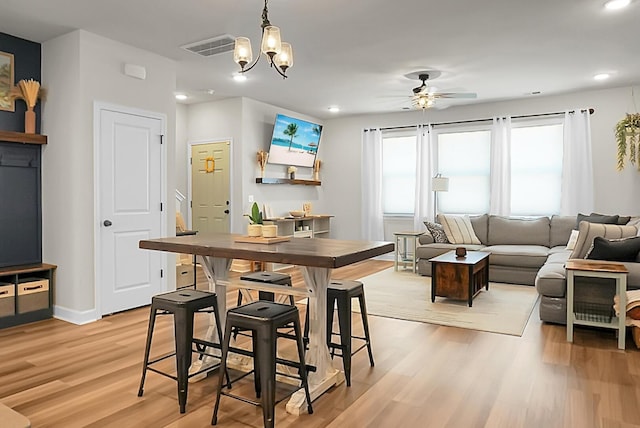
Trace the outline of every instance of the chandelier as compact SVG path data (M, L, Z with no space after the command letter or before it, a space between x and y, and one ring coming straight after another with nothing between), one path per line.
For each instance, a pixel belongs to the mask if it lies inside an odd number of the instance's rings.
M267 4L269 0L265 0L262 15L262 35L261 52L267 56L270 62L270 66L276 70L283 78L287 78L286 72L293 64L293 54L291 44L281 41L280 29L269 22ZM252 69L258 62L261 55L258 55L254 62L252 63L253 58L250 40L246 37L238 37L235 39L234 56L234 60L241 68L240 73L244 73Z

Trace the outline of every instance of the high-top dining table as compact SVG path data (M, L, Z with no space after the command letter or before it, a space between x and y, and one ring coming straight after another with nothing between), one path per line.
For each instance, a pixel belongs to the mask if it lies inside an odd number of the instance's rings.
M199 235L142 240L138 243L141 249L156 250L197 255L209 283L209 290L226 297L226 288L229 283L229 272L233 259L239 259L296 265L301 269L305 280L306 293L309 297L309 349L306 355L306 363L315 366L317 370L309 375L310 395L313 400L340 381L339 370L333 368L328 348L326 344L326 291L330 281L332 269L341 267L394 251L394 244L389 242L342 240L323 238L292 238L288 241L269 244L235 242L242 235L230 234L199 234ZM305 393L301 390L295 393L288 402L286 408L289 413L298 414L306 411ZM223 331L226 318L226 298L218 298L218 306ZM209 341L216 342L215 325L211 325L206 335Z

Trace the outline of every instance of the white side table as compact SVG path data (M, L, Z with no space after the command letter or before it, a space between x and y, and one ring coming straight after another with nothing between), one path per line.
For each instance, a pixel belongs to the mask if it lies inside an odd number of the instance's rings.
M411 262L412 272L416 273L416 252L419 236L423 235L426 232L410 231L408 232L394 232L395 238L395 247L394 270L398 271L399 262L403 264L406 268L406 263ZM399 246L400 239L403 239L403 249L401 253ZM411 241L412 247L412 252L408 253L409 241Z
M567 277L567 342L573 342L573 325L584 325L614 329L618 329L618 348L625 350L625 334L626 330L624 309L626 305L627 276L628 272L623 264L611 262L591 260L581 260L577 259L567 261L566 265ZM581 317L577 317L574 308L574 289L575 285L574 278L579 276L581 277L602 278L607 278L614 279L616 283L616 293L618 297L621 310L620 317L611 317L611 321L598 320L597 314L589 313L587 307L586 312L580 312ZM613 300L611 304L613 307Z

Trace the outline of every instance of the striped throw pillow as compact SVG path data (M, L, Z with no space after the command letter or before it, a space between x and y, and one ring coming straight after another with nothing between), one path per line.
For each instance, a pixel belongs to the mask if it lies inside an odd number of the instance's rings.
M438 217L448 239L451 244L473 244L480 245L481 243L475 233L471 224L469 216L466 215L462 216L456 216L440 214Z

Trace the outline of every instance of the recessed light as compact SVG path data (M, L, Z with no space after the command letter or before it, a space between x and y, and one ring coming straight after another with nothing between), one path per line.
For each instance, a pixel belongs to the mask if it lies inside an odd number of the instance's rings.
M340 108L336 106L332 106L328 108L329 111L333 113L336 113L340 111Z
M608 79L610 76L610 74L606 73L601 73L593 76L593 79L597 81L602 81Z
M182 101L187 99L188 98L187 95L183 94L177 94L176 93L175 98L178 100Z
M213 89L209 89L205 91L206 93L210 95L214 95L215 94L215 90Z
M609 10L618 10L623 8L627 6L631 3L631 0L611 0L606 3L605 4L605 8Z
M234 74L233 79L238 82L243 82L247 80L247 77L242 73L236 73L238 74Z

